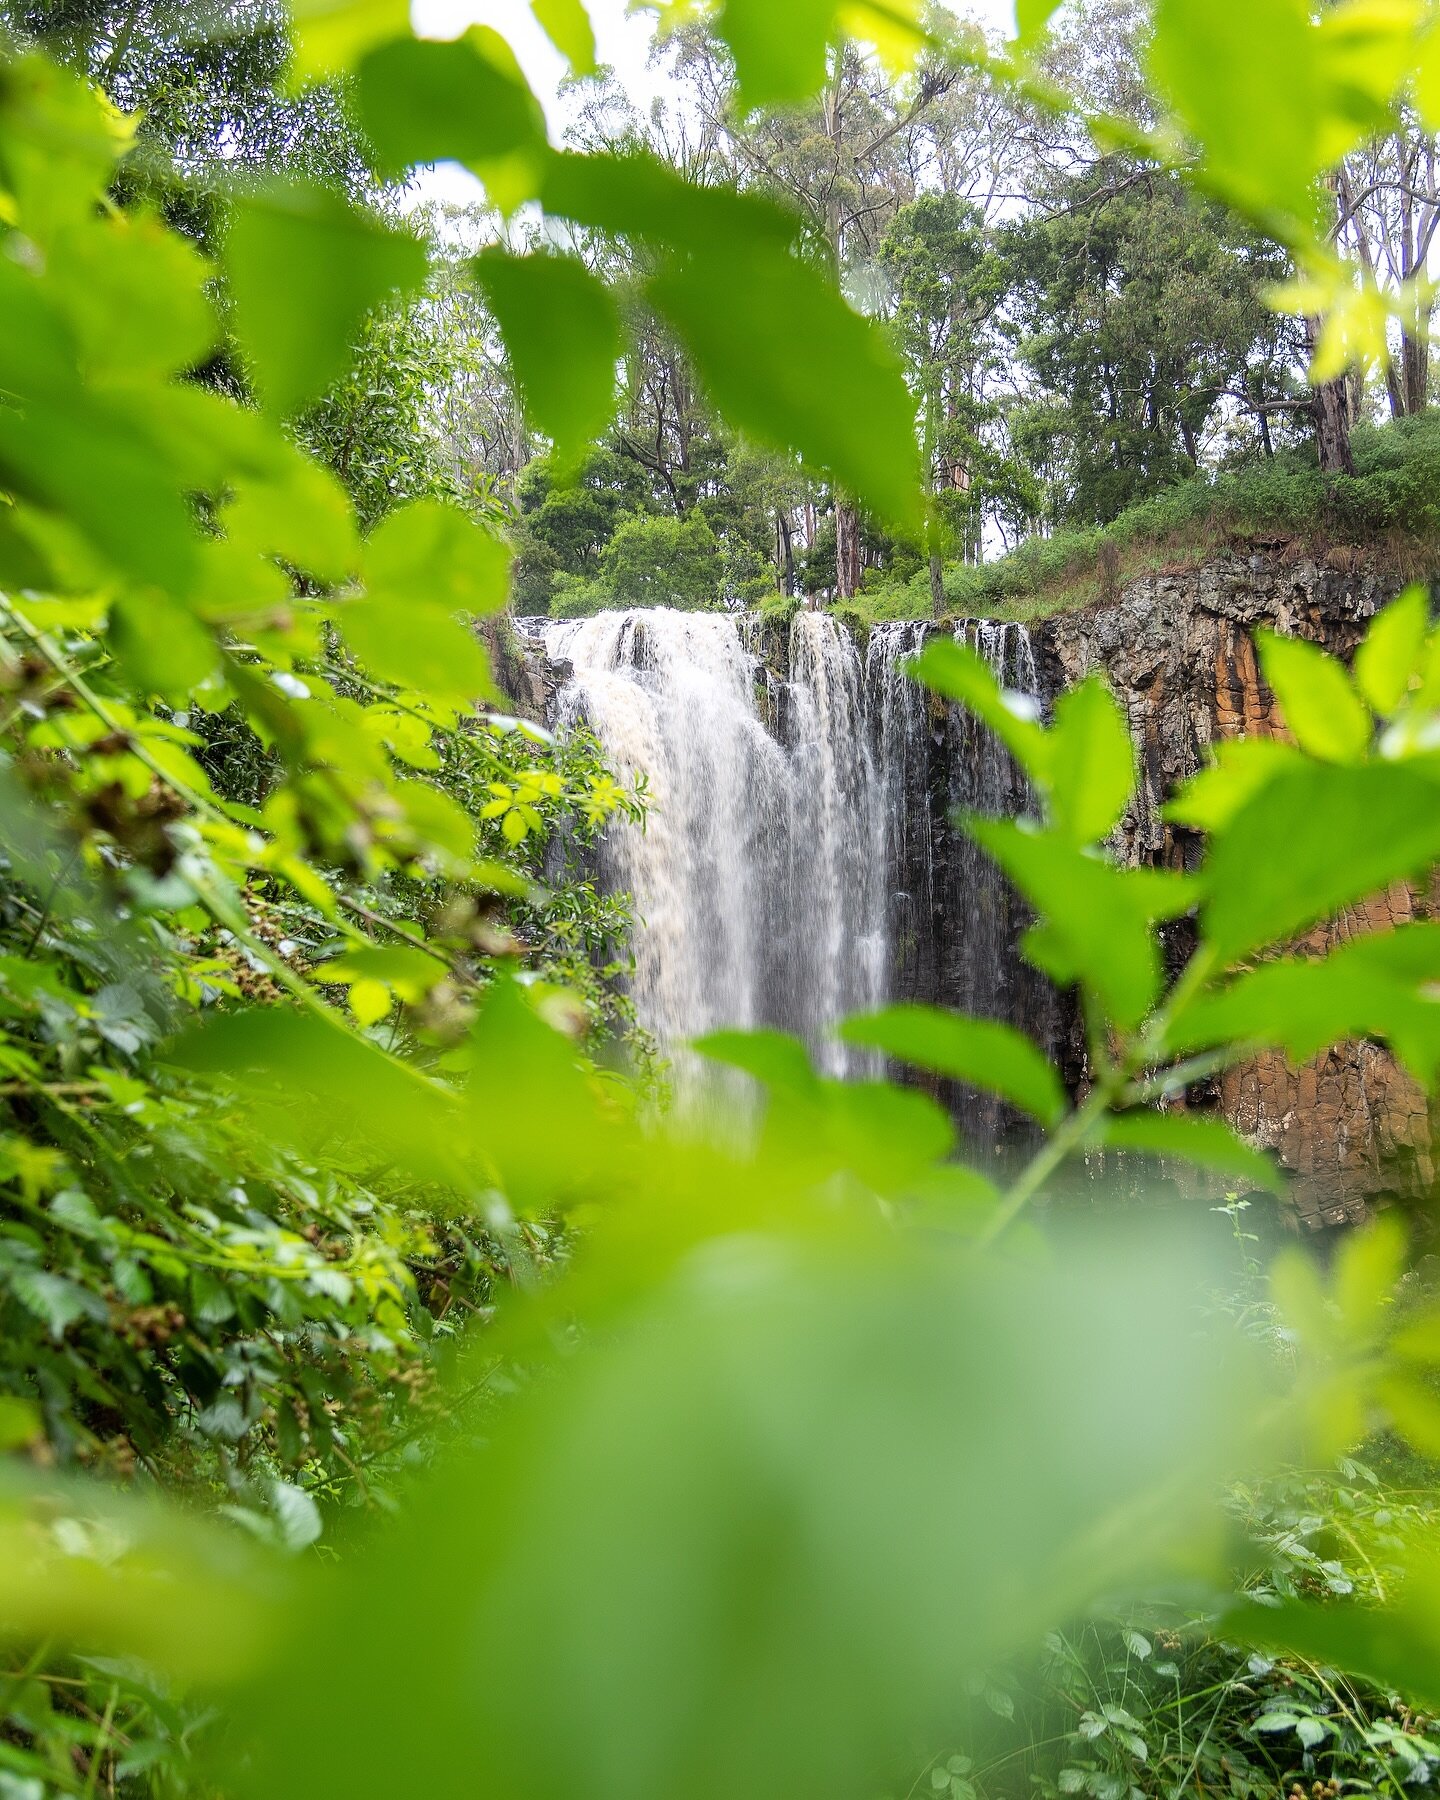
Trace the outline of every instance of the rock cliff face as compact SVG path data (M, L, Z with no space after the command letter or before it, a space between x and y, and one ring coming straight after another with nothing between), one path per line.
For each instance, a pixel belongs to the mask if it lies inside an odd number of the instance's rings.
M1202 765L1209 745L1228 736L1284 733L1273 698L1260 674L1250 633L1262 623L1318 643L1331 653L1349 657L1390 592L1354 554L1336 550L1327 561L1259 550L1221 557L1194 571L1150 577L1129 585L1115 603L1045 621L1033 634L1046 690L1054 692L1095 668L1103 670L1127 711L1140 762L1140 790L1117 835L1117 848L1127 861L1180 869L1193 866L1202 849L1195 835L1165 822L1160 810L1174 786ZM1274 1150L1295 1177L1292 1197L1301 1222L1311 1229L1356 1219L1378 1195L1417 1192L1435 1179L1425 1096L1384 1051L1372 1044L1351 1042L1294 1071L1282 1056L1267 1054L1227 1075L1208 1098L1251 1140ZM1338 939L1435 913L1437 897L1397 888L1374 897L1298 947L1320 954Z
M1210 745L1230 736L1283 732L1274 699L1260 675L1251 634L1262 623L1306 638L1347 659L1393 590L1354 552L1334 551L1321 561L1271 545L1219 557L1200 568L1137 580L1112 601L1023 628L981 621L960 629L1010 687L1029 691L1041 705L1092 670L1102 670L1128 715L1141 773L1136 798L1117 830L1114 849L1129 864L1191 869L1204 851L1199 836L1166 822L1162 808L1176 786L1204 765ZM935 703L903 675L904 664L939 627L918 622L876 626L865 649L863 687L848 715L856 779L885 817L878 833L855 816L849 824L885 863L885 992L1006 1020L1026 1030L1056 1058L1074 1088L1085 1081L1084 1044L1073 1006L1024 963L1016 947L1028 921L1024 906L954 822L959 811L1015 815L1030 804L1024 778L994 740L957 709ZM1415 1194L1434 1183L1433 1128L1424 1095L1384 1051L1370 1043L1348 1043L1297 1069L1269 1053L1189 1096L1191 1106L1221 1111L1244 1137L1275 1152L1293 1177L1291 1198L1298 1223L1311 1230L1356 1220L1380 1196ZM779 743L793 735L794 645L786 631L749 619L735 624L756 664L756 718ZM533 631L505 644L504 683L518 710L550 717L570 667L549 661ZM1372 898L1296 948L1319 954L1341 939L1440 912L1440 888L1425 896L1398 888ZM971 1145L1023 1143L1024 1123L995 1101L942 1084L941 1091ZM1190 948L1185 924L1173 928L1167 948L1176 969Z

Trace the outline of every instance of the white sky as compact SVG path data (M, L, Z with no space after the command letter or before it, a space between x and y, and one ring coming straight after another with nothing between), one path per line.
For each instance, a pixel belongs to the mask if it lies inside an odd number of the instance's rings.
M498 29L512 46L555 129L558 122L557 89L566 67L533 19L528 0L410 0L413 25L419 34L447 39L475 22ZM645 103L660 93L664 83L647 64L655 14L627 10L627 0L586 0L596 33L598 61L613 66L632 95ZM478 183L459 167L447 166L423 175L418 185L425 197L462 204L483 198ZM952 8L1008 35L1014 35L1014 0L951 0Z

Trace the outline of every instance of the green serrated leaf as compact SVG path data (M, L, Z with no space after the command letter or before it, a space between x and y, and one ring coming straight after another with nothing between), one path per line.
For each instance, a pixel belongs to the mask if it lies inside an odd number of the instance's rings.
M484 251L471 266L502 331L515 375L533 420L553 441L562 459L577 457L608 423L614 410L618 362L623 342L618 308L609 290L574 257L547 255L516 257L498 248Z
M1398 710L1413 682L1421 672L1429 626L1429 596L1426 588L1414 585L1375 617L1355 657L1355 677L1362 693L1377 715L1386 718Z
M647 297L682 339L714 401L737 426L776 448L796 450L892 522L917 524L922 514L919 460L912 402L899 361L879 327L855 313L816 268L763 241L738 240L717 252L698 252L664 266L647 284Z
M544 116L508 47L496 34L477 27L450 41L405 39L378 47L362 61L356 77L356 107L367 138L383 169L397 175L417 165L449 160L460 162L485 177L501 166L517 176L528 173L530 193L537 189L546 145Z
M1027 935L1024 946L1028 958L1063 985L1082 983L1093 991L1112 1021L1123 1028L1138 1026L1159 995L1161 972L1158 950L1141 897L1112 865L1083 852L1057 834L1027 830L1014 821L970 819L966 829L999 865L1041 915L1041 924Z
M1077 844L1102 842L1118 822L1134 789L1134 752L1125 716L1102 678L1096 675L1066 692L1057 703L1048 748L1046 778L1052 816L1057 826Z
M582 76L593 74L596 68L596 45L593 27L583 0L531 0L531 11L551 42L569 64L572 74Z
M1280 703L1286 722L1302 749L1313 756L1332 762L1353 762L1366 755L1374 729L1370 715L1342 666L1315 646L1303 640L1264 631L1256 635L1262 671Z
M288 417L319 396L346 367L353 343L367 314L390 298L419 291L428 266L423 244L408 232L389 228L328 190L311 184L273 184L236 202L225 248L236 331L268 408Z
M292 26L294 72L302 79L337 74L350 70L365 52L390 39L410 36L410 0L288 0Z
M1243 1142L1222 1120L1188 1114L1135 1112L1106 1120L1102 1140L1110 1147L1182 1159L1198 1167L1241 1178L1260 1191L1279 1192L1284 1180L1271 1159Z
M1007 1025L919 1005L896 1005L877 1013L851 1018L839 1030L844 1041L881 1050L885 1055L1001 1096L1047 1125L1055 1122L1066 1110L1065 1093L1057 1073L1032 1040Z
M500 610L508 597L512 553L507 546L457 508L427 498L393 510L381 521L365 544L363 574L368 597L379 600L441 605L453 611L482 616Z
M1312 764L1276 776L1241 807L1214 840L1201 874L1207 893L1203 914L1204 934L1226 961L1288 938L1391 883L1421 874L1440 856L1440 782L1414 764L1369 764L1347 767Z

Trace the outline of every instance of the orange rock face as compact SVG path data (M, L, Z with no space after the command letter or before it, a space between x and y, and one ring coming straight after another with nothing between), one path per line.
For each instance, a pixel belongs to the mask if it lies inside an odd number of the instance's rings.
M1071 681L1095 667L1103 668L1129 716L1141 760L1141 790L1116 836L1122 860L1175 868L1193 867L1202 849L1193 835L1162 820L1161 808L1176 784L1202 765L1209 746L1217 740L1250 735L1284 736L1283 720L1261 675L1251 633L1262 623L1306 638L1348 658L1388 593L1350 557L1328 562L1251 554L1225 557L1192 572L1137 581L1115 605L1042 627L1054 679ZM1350 1041L1295 1069L1281 1053L1268 1052L1223 1076L1211 1098L1243 1137L1276 1153L1294 1178L1291 1196L1296 1222L1310 1230L1355 1221L1381 1196L1416 1194L1435 1182L1434 1128L1424 1093L1379 1044ZM1294 947L1302 954L1324 954L1334 943L1436 914L1440 893L1421 895L1399 886L1372 897Z

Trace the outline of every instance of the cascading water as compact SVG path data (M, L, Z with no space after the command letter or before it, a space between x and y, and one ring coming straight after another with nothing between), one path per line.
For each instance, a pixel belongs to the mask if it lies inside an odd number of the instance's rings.
M835 1041L832 1027L842 1017L893 998L930 1001L1023 1025L1049 1046L1059 1033L1054 995L1014 952L1028 916L1000 874L952 823L959 812L1016 815L1030 798L1023 777L997 740L958 708L936 708L903 669L937 627L916 621L876 625L862 660L851 633L826 613L802 611L791 625L783 670L768 666L754 618L655 610L535 625L551 663L566 666L553 723L588 722L619 778L646 777L650 804L644 827L618 822L606 834L599 873L607 885L632 893L636 912L633 993L639 1016L672 1064L677 1099L684 1109L706 1096L715 1076L684 1046L716 1027L772 1025L802 1035L826 1072L854 1076L878 1072L876 1061ZM982 621L958 629L1010 689L1039 703L1034 655L1023 626ZM994 1142L1015 1123L998 1105L967 1090L943 1094L969 1136Z
M837 1075L863 1073L868 1061L830 1035L835 1021L882 998L885 978L884 870L874 847L880 827L874 776L866 746L861 668L853 640L827 616L802 614L791 629L789 677L775 691L775 732L761 719L761 667L733 616L657 611L615 613L543 628L547 656L571 668L557 701L557 726L582 718L595 732L617 777L647 779L649 807L644 827L619 822L605 835L601 876L635 897L633 994L639 1016L669 1058L681 1106L701 1098L708 1082L703 1065L684 1048L690 1040L718 1027L775 1025L805 1037L822 1068Z

